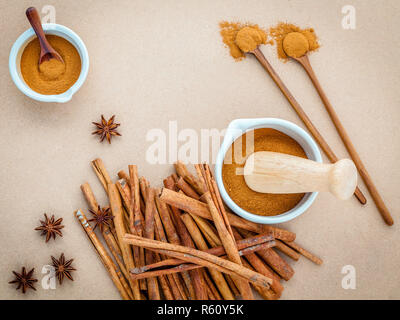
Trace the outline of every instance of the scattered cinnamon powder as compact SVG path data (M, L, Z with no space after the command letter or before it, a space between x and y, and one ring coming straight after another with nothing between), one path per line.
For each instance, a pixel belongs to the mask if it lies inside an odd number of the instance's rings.
M248 132L240 137L241 141L241 150L235 150L235 147L240 148L240 143L235 142L228 151L226 155L222 170L222 177L225 188L230 197L238 206L251 213L266 216L272 216L284 213L295 207L303 198L304 194L275 194L259 193L252 190L248 187L242 174L238 174L245 164L245 160L252 152L265 151L273 151L292 155L307 158L306 154L298 142L282 132L269 128L262 128ZM247 140L247 136L254 133L254 143L252 143L252 137ZM250 142L251 145L246 145Z
M261 29L257 24L233 22L222 21L219 25L220 27L220 33L222 37L224 44L228 47L230 51L230 55L237 61L242 60L245 56L244 52L252 51L259 45L268 43L272 44L272 41L267 41L267 35L266 31Z
M288 40L285 41L286 46L285 49L290 50L288 53L293 54L293 58L305 51L305 44L304 39L306 39L308 43L308 50L305 52L311 52L317 50L320 46L313 28L302 29L296 25L287 23L280 22L278 25L269 29L269 33L274 39L277 46L277 53L279 58L287 61L289 58L284 49L284 41L285 37L292 33L297 33L294 35L290 35ZM299 38L298 34L302 34L303 38Z

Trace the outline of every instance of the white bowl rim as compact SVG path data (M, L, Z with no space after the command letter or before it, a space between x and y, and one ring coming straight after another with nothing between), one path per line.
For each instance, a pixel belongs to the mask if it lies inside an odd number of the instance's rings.
M17 68L16 58L17 58L20 48L25 44L28 39L35 35L34 29L30 28L20 35L12 46L9 57L9 69L11 77L13 81L20 91L32 99L43 102L53 102L64 103L71 100L72 96L77 92L85 81L89 70L89 58L87 49L81 38L73 31L67 27L59 24L47 23L42 25L44 31L56 31L69 37L73 40L72 44L78 47L81 55L81 72L76 82L64 93L56 95L44 95L36 92L26 85L19 75Z
M299 216L309 208L316 198L318 194L318 192L307 193L296 207L284 213L274 216L262 216L251 213L241 208L231 199L226 190L222 178L222 166L226 153L234 140L238 137L228 136L229 129L238 129L242 130L242 134L249 130L260 128L267 128L273 126L283 127L301 136L309 147L314 161L322 163L322 157L319 149L313 138L303 129L297 125L289 121L277 118L255 118L253 119L238 119L234 120L228 125L227 132L218 153L215 166L215 175L217 184L222 197L224 201L231 210L243 218L250 221L261 224L275 224L287 222Z

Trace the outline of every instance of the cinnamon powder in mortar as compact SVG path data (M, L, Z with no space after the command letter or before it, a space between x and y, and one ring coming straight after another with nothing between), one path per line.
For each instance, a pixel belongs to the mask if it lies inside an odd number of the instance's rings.
M46 37L51 45L60 55L64 61L64 64L55 59L44 62L39 66L40 46L38 38L34 38L31 42L28 43L23 52L21 58L21 73L27 85L33 90L41 94L47 95L60 94L68 90L78 79L81 71L81 61L80 56L76 48L70 42L63 38L55 35L47 35Z
M226 154L222 170L222 177L225 188L231 199L241 208L251 213L266 216L272 216L281 214L293 208L300 202L304 195L303 193L299 194L275 194L259 193L252 190L248 187L241 173L245 164L245 160L251 153L261 151L272 151L307 158L306 154L298 142L282 132L269 128L262 128L250 131L238 138L230 148Z

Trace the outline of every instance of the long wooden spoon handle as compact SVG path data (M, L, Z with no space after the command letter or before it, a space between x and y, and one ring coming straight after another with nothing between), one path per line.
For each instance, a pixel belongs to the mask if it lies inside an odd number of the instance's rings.
M52 51L50 45L47 40L44 32L42 26L41 20L38 13L37 9L33 7L29 7L26 11L26 15L29 21L39 40L41 47L45 52L48 52Z
M388 209L379 193L362 161L338 116L323 90L310 64L308 57L306 55L296 60L301 63L311 80L317 91L322 101L344 144L356 166L358 170L378 209L384 220L390 227L394 222Z
M307 115L304 110L293 96L275 71L269 63L261 51L257 48L252 52L260 63L269 74L273 80L277 85L292 107L298 115L315 139L329 159L333 164L339 160L320 133L311 121ZM366 204L367 200L359 188L357 187L354 194L361 204Z

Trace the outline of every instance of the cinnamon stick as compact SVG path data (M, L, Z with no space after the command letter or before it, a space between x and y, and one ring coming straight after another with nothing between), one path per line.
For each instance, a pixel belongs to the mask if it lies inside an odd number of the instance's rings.
M130 181L129 177L125 171L124 170L120 170L117 174L119 178L125 180L128 184L130 188Z
M119 244L122 254L124 262L127 268L131 269L135 267L132 254L131 248L123 241L123 237L126 232L123 215L121 199L117 187L112 183L107 186L111 210L114 217L114 222L118 239ZM134 281L129 278L130 285L134 296L136 300L140 300L141 298L138 282Z
M173 288L173 285L175 285L175 282L171 283L170 279L173 277L169 275L162 275L158 277L158 279L163 295L166 300L181 300L181 296L179 295L177 288ZM158 231L157 219L155 219L155 239L158 241L162 241L161 239L159 229ZM163 255L155 253L155 261L158 262L166 258ZM147 280L143 279L138 282L142 281L147 282L145 281ZM175 293L178 293L178 294L176 296ZM156 214L155 217L157 216Z
M91 165L104 189L108 197L108 184L112 182L110 177L101 159L97 158L99 159L92 160ZM113 227L109 230L113 233L115 239L117 239L117 236L115 231Z
M88 205L91 210L96 212L96 211L98 208L98 203L89 184L89 183L86 182L80 186L82 193L83 194Z
M178 290L179 290L179 295L183 298L181 299L187 300L189 296L191 300L192 299L196 299L196 295L194 287L191 280L191 276L185 271L180 275L176 274L172 274L173 280L176 285ZM141 187L144 191L146 187L147 189L147 181L143 178L142 177L140 181L141 183ZM166 236L164 235L165 242L168 242ZM164 231L163 227L159 229ZM158 212L157 209L156 212Z
M138 170L136 165L128 165L129 174L130 196L131 209L132 213L130 222L136 230L139 236L143 236L144 218L141 209L141 205L140 188L139 183ZM143 248L139 248L138 256L138 265L143 266L145 260L144 258L145 254ZM146 281L141 281L139 286L143 289L147 290L147 285Z
M188 196L197 200L200 200L200 196L192 188L181 176L176 183L177 187L181 190Z
M139 180L139 185L142 197L143 197L144 201L148 200L147 199L147 190L150 186L149 182L144 177L140 177Z
M193 241L186 227L180 217L181 213L179 209L173 206L167 206L169 210L170 213L171 211L171 218L173 218L174 224L174 225L183 245L191 248L195 248L194 242ZM174 190L176 190L175 179L171 176L170 176L163 180L164 185L167 189ZM192 272L190 273L191 277L201 277L195 273ZM201 294L204 295L203 291Z
M166 275L167 279L168 278L171 289L172 292L175 298L175 300L187 300L187 297L181 281L180 280L179 275ZM156 209L154 217L155 223L155 230L156 240L166 242L168 242L165 233L158 211ZM164 261L167 259L164 255L160 255L161 262L163 259ZM138 269L142 269L140 266L139 268L135 268Z
M278 228L270 226L261 226L265 232L269 231L274 233L275 238L280 239L285 239L289 240L290 239L295 240L295 234L283 229ZM182 184L181 190L188 196L197 200L199 200L205 203L205 200L201 196L199 197L194 189L188 184ZM195 165L196 171L199 176L198 183L204 185L205 181L202 176L202 171L200 165ZM219 204L224 207L225 211L231 216L237 216L229 210L224 203ZM183 171L188 171L186 167L182 162L179 167L184 168ZM183 179L176 179L176 183L179 188L179 183ZM219 190L215 182L214 187L219 195ZM168 189L175 190L170 188ZM219 197L220 199L220 194Z
M149 187L147 190L146 202L145 221L144 236L149 239L154 239L154 224L155 206L154 202L155 190ZM160 296L157 278L153 277L147 279L147 285L149 297L152 300L160 300ZM154 262L154 254L152 251L146 250L145 255L145 260L148 265Z
M242 255L246 255L250 263L255 265L257 271L263 274L272 278L274 282L270 285L274 292L272 292L268 289L257 287L254 288L260 293L259 294L265 298L270 299L276 299L280 296L283 289L282 285L280 284L279 280L271 270L265 265L262 262L255 254L246 254L246 252L242 252ZM216 239L215 242L220 242L219 238L215 233L210 227L211 226L205 225L205 231L212 239ZM235 238L237 241L238 250L242 248L243 241L247 240L242 238L236 231ZM247 238L250 243L254 243L255 238ZM270 233L268 238L273 239ZM197 217L199 219L203 218ZM200 222L203 223L201 219Z
M267 249L257 251L257 255L261 257L271 268L285 280L287 281L294 276L294 271L288 263L275 252L271 247ZM238 230L238 231L242 236L246 237L251 236L251 233L242 230Z
M176 270L166 273L168 274L190 270L196 269L202 267L199 266L188 264L183 261L179 259L167 259L161 261L131 270L131 274L132 273L136 275L156 269L162 268L165 272L168 266L172 271L172 269ZM248 243L239 241L238 243L239 253L240 256L246 256L250 254L254 253L260 250L273 247L275 245L275 241L268 241L258 244L252 245ZM226 259L225 252L224 248L222 246L204 250L204 252ZM138 276L134 278L140 279L150 277L148 276L144 277Z
M217 234L217 232L210 222L203 218L199 216L192 214L190 214L191 216L195 221L197 225L210 245L213 247L223 246ZM225 278L232 292L235 297L238 297L240 294L237 288L232 279L229 275L225 275ZM240 250L240 246L238 242L237 245Z
M178 208L182 210L209 220L213 220L212 219L209 209L205 203L199 201L189 197L183 194L164 188L163 187L160 197L160 199L170 205ZM289 231L282 229L270 226L263 226L246 220L228 212L227 211L227 216L229 221L231 225L242 229L258 233L263 233L268 231L273 232L274 238L284 240L291 241L295 238L295 234Z
M188 229L191 230L191 235L197 246L197 248L204 251L209 249L200 232L196 224L189 214L184 214L180 216ZM234 297L232 293L221 272L214 269L209 269L210 275L214 281L221 294L225 300L234 300Z
M132 214L131 201L128 194L126 193L125 189L122 184L123 183L124 183L122 179L121 181L117 181L115 184L118 190L119 191L123 206L128 214L127 219L128 217L127 221L130 222L130 217ZM132 230L132 227L129 223L129 229ZM130 188L128 187L129 188L129 192L130 192Z
M108 190L108 184L112 183L112 181L105 167L103 162L99 157L91 162L92 167L99 180L107 194Z
M279 299L280 296L274 292L271 288L267 288L252 284L254 288L260 295L263 299L270 300L275 300ZM242 264L249 269L254 270L256 270L249 262L244 259L243 258Z
M146 204L145 204L147 197L147 189L149 188L149 184L147 180L143 177L142 176L139 180L139 187L141 203L141 211L140 216L141 224L141 228L138 229L142 231L142 234L144 234L144 226L145 224L143 212L144 214L146 210ZM140 265L143 266L145 265L145 250L144 248L140 248ZM134 180L135 188L137 187L137 182L135 181L136 177Z
M173 224L166 204L159 200L158 196L156 196L156 205L165 229L167 237L170 243L175 244L181 244L181 241ZM200 271L196 270L190 273L190 277L192 278L193 282L193 286L195 291L196 299L201 300L206 300L207 296L204 279Z
M180 211L177 207L170 206L172 215L175 219L175 224L177 228L179 234L185 246L190 246L188 247L194 248L193 242L186 228L183 224L180 218ZM164 186L168 189L176 191L175 184L180 179L174 179L171 175L164 180ZM226 280L226 281L234 296L236 297L240 294L232 280L232 278L228 275L223 276ZM222 244L219 242L213 242L203 231L203 233L207 240L211 245L215 247ZM199 220L208 226L208 222L202 218L192 214L192 218L196 220L198 226L199 224L198 220ZM181 164L181 174L186 174L187 170L185 165ZM197 186L198 192L203 192L202 188L197 180L195 183L195 187ZM192 176L192 182L191 186L193 186L194 176ZM192 188L191 195L195 192Z
M180 244L181 242L180 238L177 232L169 214L166 203L161 201L160 200L158 196L156 196L155 199L156 207L159 214L164 227L169 242L173 244Z
M230 275L225 274L224 276L235 298L236 298L240 297L240 293L232 279Z
M113 234L108 226L104 226L102 233L104 239L111 253L118 265L123 275L128 279L129 279L128 273L122 259L122 254L118 244L115 239ZM81 185L81 190L87 202L90 209L95 212L99 206L97 201L89 184L87 182ZM131 289L127 286L126 290L130 297L133 297ZM120 281L124 285L127 281Z
M264 287L269 287L269 284L273 281L271 279L228 260L223 259L202 251L178 245L171 244L148 239L129 234L125 234L123 242L132 245L142 246L154 251L155 251L192 263L207 267L215 268L221 271L238 277L242 280L253 282Z
M166 277L166 276L161 275L158 279L165 298L167 300L175 300L172 292Z
M183 264L175 267L164 269L155 270L147 271L143 273L135 274L137 273L132 273L131 276L133 280L146 279L150 277L158 277L162 275L169 275L179 273L185 271L197 269L204 267L211 268L216 268L220 271L228 274L232 276L238 277L238 275L230 270L214 264L200 260L195 257L187 256L186 259L192 261L192 263ZM160 249L149 249L160 253L172 256L181 259L182 255L173 251L164 250Z
M215 180L211 172L210 167L206 164L203 165L204 169L205 179L208 185L208 190L209 190L216 207L220 213L223 220L224 221L228 231L232 238L233 243L235 240L231 226L227 216L227 213L223 204L223 202L218 188Z
M321 259L305 249L298 245L297 243L288 241L284 241L287 245L295 250L308 259L318 265L320 265L323 263L322 259Z
M170 212L172 213L171 217L173 217L175 227L183 244L184 245L192 248L196 248L195 247L194 243L188 231L180 217L181 213L181 212L178 208L173 206L169 206ZM175 184L174 179L170 176L163 180L165 188L175 191Z
M281 252L288 256L294 260L299 260L300 256L300 254L288 246L283 242L279 240L276 240L276 244L275 248Z
M178 175L184 179L189 184L194 188L199 195L203 194L205 190L204 190L202 185L199 180L194 177L188 170L186 166L183 162L179 161L177 161L174 165L176 171Z
M143 234L143 218L140 207L140 190L138 174L137 166L135 165L130 165L129 168L130 179L131 189L131 200L133 207L134 219L134 223L135 227L137 230L139 235Z
M271 248L263 250L259 250L257 253L267 264L271 266L271 268L275 270L283 279L287 281L293 277L294 273L294 271L290 265L284 260Z
M207 183L203 185L203 189L208 189L208 191L203 194L207 203L210 212L221 241L230 260L239 265L242 264L232 232L231 227L227 219L225 211L219 206L219 201L217 198L218 196L213 188L211 176L210 176L208 171L208 167L206 165L202 168L203 170L203 178ZM247 300L251 300L254 299L249 283L240 279L236 277L233 279L239 290L243 298Z
M274 300L280 297L283 290L283 286L280 283L278 278L274 276L274 274L270 271L259 257L254 253L250 253L245 256L245 258L254 269L256 271L272 279L271 288L274 292L273 291L272 295L270 291L265 292L265 289L260 289L255 286L255 288L257 291L268 299L272 299ZM239 242L243 239L237 230L234 229L233 232L234 232L235 240ZM278 240L275 241L278 242Z
M134 225L131 220L132 220L133 213L132 212L131 201L128 196L128 195L125 191L124 187L120 181L119 181L115 184L120 194L123 206L124 206L125 210L123 210L124 214L125 223L127 226L127 228L132 234L139 235ZM136 266L140 265L140 248L138 247L133 247L132 249L133 253L133 257L135 265ZM146 287L140 285L141 290L146 290ZM125 211L129 212L127 216L126 217ZM130 195L130 190L129 193Z
M216 287L211 279L207 273L205 269L201 269L202 275L205 280L207 292L209 299L214 300L222 300L222 298Z
M113 282L124 300L129 300L130 297L126 288L122 285L121 280L116 271L116 267L114 263L103 246L101 242L100 242L87 221L87 219L82 210L77 210L73 213L78 219L82 227L89 239L93 245L98 255L104 266L108 272Z
M113 235L109 229L110 228L107 228L101 232L105 241L111 253L118 265L122 273L126 278L127 279L129 279L129 274L127 270L123 261L122 254L122 253Z
M217 230L212 226L210 222L201 217L196 215L190 214L191 216L195 221L197 225L202 232L205 237L212 247L222 246L222 244L217 234Z

